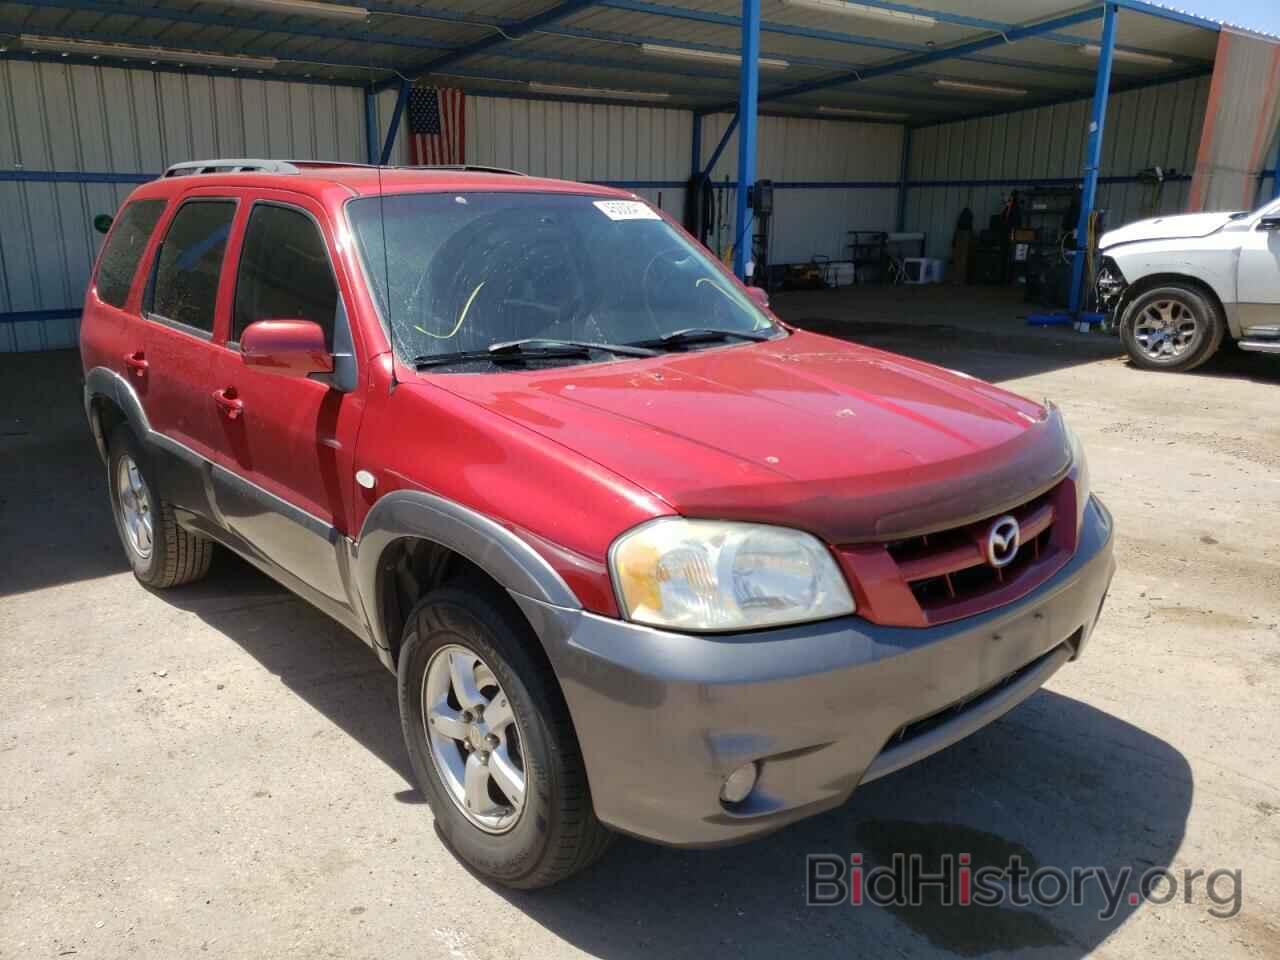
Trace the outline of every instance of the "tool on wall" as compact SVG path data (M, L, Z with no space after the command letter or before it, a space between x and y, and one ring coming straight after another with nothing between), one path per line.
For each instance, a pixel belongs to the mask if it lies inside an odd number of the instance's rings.
M754 228L751 239L751 258L754 265L751 284L770 290L770 247L774 189L772 180L760 179L748 191L748 204L753 213Z

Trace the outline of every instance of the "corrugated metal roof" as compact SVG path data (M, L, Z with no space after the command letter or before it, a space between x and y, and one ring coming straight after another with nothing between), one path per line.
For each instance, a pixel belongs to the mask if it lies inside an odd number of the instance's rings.
M366 0L367 23L238 7L233 0L163 0L144 8L119 0L30 0L0 4L0 58L58 60L59 53L25 51L17 37L23 34L276 59L265 75L366 85L426 74L476 91L520 91L536 80L582 87L663 92L663 106L720 107L735 99L738 69L734 62L665 59L644 52L642 43L701 48L720 55L736 53L740 45L739 0L443 0ZM1091 95L1096 59L1082 51L1100 35L1096 21L860 83L853 74L1073 11L1067 0L863 0L871 6L911 11L937 20L926 27L795 6L780 0L762 0L762 55L789 61L786 70L761 70L761 94L774 94L800 84L848 75L851 82L766 102L770 112L811 112L820 106L882 108L908 114L913 123ZM1146 57L1116 59L1116 83L1125 87L1209 70L1216 50L1216 27L1204 18L1191 18L1140 0L1122 0L1117 32L1119 47ZM1015 103L1006 96L938 89L932 81L942 78L1027 90ZM156 69L221 72L217 69L157 62ZM116 55L104 53L95 58L107 63Z

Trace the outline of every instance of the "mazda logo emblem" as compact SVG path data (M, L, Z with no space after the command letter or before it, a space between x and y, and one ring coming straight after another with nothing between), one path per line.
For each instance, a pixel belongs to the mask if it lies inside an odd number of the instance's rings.
M1006 515L994 521L986 537L985 552L988 563L995 568L1005 567L1015 559L1020 546L1020 529L1017 519L1010 515Z

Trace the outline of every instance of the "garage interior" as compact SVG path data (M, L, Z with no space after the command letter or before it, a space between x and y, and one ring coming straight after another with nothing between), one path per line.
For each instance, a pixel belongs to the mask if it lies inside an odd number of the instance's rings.
M343 3L301 0L169 0L144 8L112 0L0 2L0 544L0 858L0 956L320 956L531 957L967 955L1270 957L1280 939L1280 757L1274 722L1280 662L1280 433L1274 413L1280 370L1269 356L1224 354L1193 374L1172 377L1127 366L1115 337L1026 324L1030 312L1088 309L1086 278L1061 280L1053 301L1031 302L1014 243L995 256L979 236L1013 189L1024 197L1027 255L1065 264L1061 234L1101 210L1109 227L1152 214L1247 206L1280 193L1276 40L1137 0L1073 7L1060 0L863 0L854 16L820 0L511 0ZM1117 516L1119 570L1092 653L1012 714L954 748L858 792L850 804L746 847L678 852L622 838L603 865L543 895L512 894L470 875L439 842L405 759L391 677L352 635L239 560L222 553L209 580L162 596L136 586L120 548L79 397L78 309L100 240L92 222L172 163L220 156L409 163L409 82L464 91L464 162L625 187L683 219L695 184L711 196L709 245L745 275L749 235L759 232L746 187L772 181L766 257L776 313L793 324L940 364L1061 406L1090 451L1094 488ZM1082 910L804 909L801 888L806 853L859 851L876 864L899 852L971 851L977 865L1018 855L1059 866L1242 872L1241 908L1222 920L1203 895L1100 914L1097 891ZM943 263L940 283L891 282L909 257ZM956 276L956 222L967 207L975 219L963 277ZM816 272L839 289L788 290L786 265Z

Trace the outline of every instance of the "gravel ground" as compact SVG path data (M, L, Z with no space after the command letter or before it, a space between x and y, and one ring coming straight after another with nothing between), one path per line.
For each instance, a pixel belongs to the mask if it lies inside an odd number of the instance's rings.
M531 895L500 890L469 874L442 845L410 777L396 718L393 679L354 637L242 563L224 554L207 582L158 595L141 588L126 570L107 508L104 477L78 406L78 358L72 354L0 355L0 808L0 958L253 956L479 958L931 955L1146 956L1280 957L1280 469L1280 360L1227 354L1196 375L1164 376L1130 369L1109 337L1026 329L1007 295L940 288L780 295L778 312L806 326L945 364L1061 405L1090 452L1094 486L1116 515L1120 571L1088 653L1012 714L947 752L863 789L844 807L748 845L710 852L675 851L621 838L598 866L561 886ZM1020 856L1033 865L1173 870L1180 887L1169 904L1124 902L1109 920L1094 887L1081 908L804 907L805 854L863 852L869 866L897 851L972 853L974 866ZM1200 878L1186 901L1184 870L1240 870L1238 910L1231 877L1218 882L1216 906Z

